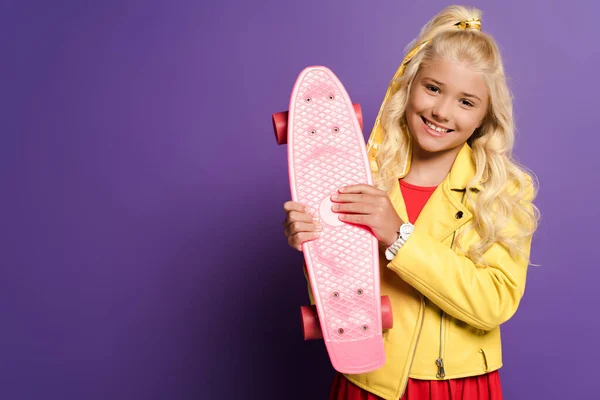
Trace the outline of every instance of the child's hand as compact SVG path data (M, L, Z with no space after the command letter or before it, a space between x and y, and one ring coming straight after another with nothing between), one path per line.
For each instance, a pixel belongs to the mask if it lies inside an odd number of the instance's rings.
M283 224L285 230L285 234L288 239L288 244L292 247L301 252L301 244L306 241L313 240L318 238L322 229L321 225L319 224L318 217L314 217L308 213L306 207L297 202L289 201L284 204L284 209L286 213L286 218Z
M339 193L331 196L331 200L335 203L332 209L335 213L339 213L339 219L342 221L360 225L368 226L380 242L387 246L391 245L398 237L397 231L403 222L396 212L387 194L383 191L373 186L364 184L351 185L338 189Z

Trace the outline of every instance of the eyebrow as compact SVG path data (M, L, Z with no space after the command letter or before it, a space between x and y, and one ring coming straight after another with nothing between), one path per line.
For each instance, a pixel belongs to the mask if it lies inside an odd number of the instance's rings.
M424 79L429 80L435 83L436 85L441 86L445 86L445 84L434 79L429 77L424 77ZM465 93L467 92L464 92L460 93L466 97L469 97L474 98L480 101L482 100L477 96L473 94Z

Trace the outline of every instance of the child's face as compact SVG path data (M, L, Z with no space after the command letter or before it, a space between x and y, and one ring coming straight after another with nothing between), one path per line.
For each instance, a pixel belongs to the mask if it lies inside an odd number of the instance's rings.
M409 97L406 112L407 122L416 144L422 150L429 153L436 153L458 148L463 145L481 123L486 114L488 107L488 90L482 76L465 65L442 59L421 67L414 80Z

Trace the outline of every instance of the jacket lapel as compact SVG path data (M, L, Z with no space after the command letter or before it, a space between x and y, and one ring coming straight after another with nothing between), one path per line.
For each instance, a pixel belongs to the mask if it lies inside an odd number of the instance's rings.
M449 174L433 193L421 212L415 224L415 228L427 233L440 241L444 240L472 219L473 216L464 203L466 186L475 174L475 165L471 148L466 143L458 154ZM399 185L395 184L390 193L390 199L397 213L403 221L408 221L406 206ZM406 176L410 167L410 163L408 161L400 178ZM473 188L481 190L481 186L477 185Z

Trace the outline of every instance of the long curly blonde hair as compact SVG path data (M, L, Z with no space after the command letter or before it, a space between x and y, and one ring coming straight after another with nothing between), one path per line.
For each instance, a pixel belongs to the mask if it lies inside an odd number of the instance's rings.
M507 84L500 52L493 38L479 29L458 29L456 24L462 21L481 21L481 12L475 8L468 9L460 6L451 6L444 9L423 27L418 37L407 48L413 49L427 42L406 65L404 72L393 84L398 89L387 101L381 112L381 124L386 134L378 147L376 159L378 167L373 177L375 185L388 192L395 185L411 153L410 148L412 141L405 115L406 108L413 81L421 66L439 59L447 59L467 64L483 76L489 90L490 98L488 111L481 125L466 142L472 147L476 170L475 175L466 188L466 194L475 219L470 229L475 229L481 240L467 250L461 249L466 255L477 263L484 264L483 254L495 243L500 243L508 249L513 259L522 254L523 245L538 227L539 211L532 202L536 194L535 175L518 164L513 158L512 153L515 137L512 103L512 96ZM457 238L456 243L460 242L462 231ZM476 186L483 190L477 191Z

